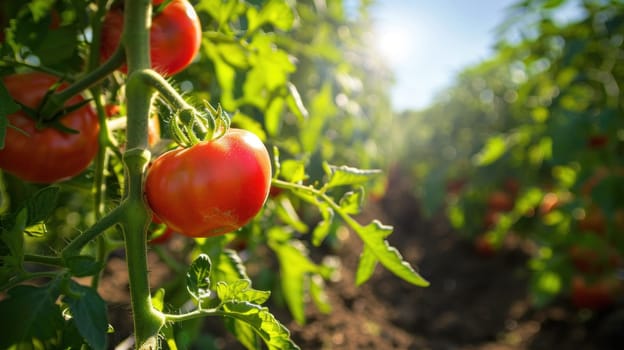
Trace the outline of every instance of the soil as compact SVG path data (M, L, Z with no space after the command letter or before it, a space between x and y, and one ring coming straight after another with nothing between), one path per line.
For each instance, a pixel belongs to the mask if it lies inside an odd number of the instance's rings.
M399 177L392 182L385 197L369 205L366 213L358 219L363 223L375 217L396 228L387 240L432 284L427 289L410 285L379 266L372 279L356 289L354 279L361 244L358 237L352 234L336 253L342 259L341 280L328 284L328 293L333 309L330 314L322 314L312 307L307 310L307 324L299 325L292 320L287 311L276 305L269 306L278 319L291 330L293 339L303 350L332 349L412 349L513 350L526 349L537 350L556 349L607 350L624 348L624 307L621 303L607 310L596 312L574 308L565 297L546 307L538 308L533 306L527 288L530 276L527 269L528 257L521 243L511 242L490 257L477 254L472 243L462 238L450 228L443 216L424 218L408 183ZM110 321L116 329L110 344L117 344L129 335L127 296L114 294L102 289L103 298L113 302ZM124 265L121 259L112 259L103 282L118 290L126 290L127 282L123 275ZM164 265L151 256L151 277L156 284L167 278ZM220 349L243 349L232 337L227 335L214 343ZM210 320L210 327L220 327L220 323Z

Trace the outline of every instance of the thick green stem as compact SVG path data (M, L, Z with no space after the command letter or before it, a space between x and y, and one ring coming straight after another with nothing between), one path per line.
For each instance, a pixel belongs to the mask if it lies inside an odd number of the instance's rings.
M127 149L123 158L126 169L126 184L123 205L125 216L122 224L124 233L134 325L135 338L138 349L156 349L158 344L158 332L164 324L164 316L152 306L148 277L147 254L147 228L151 220L151 214L144 200L143 191L144 174L151 155L147 150L148 142L148 122L154 90L140 78L142 72L150 69L149 31L151 24L151 13L152 9L150 0L127 0L125 4L124 27L122 42L125 48L129 73L126 86L127 116Z
M143 201L142 184L143 173L149 161L149 152L145 150L133 149L125 153L124 161L128 178L127 197L122 205L125 216L122 224L126 251L130 290L134 321L135 339L139 348L151 349L156 347L158 332L164 324L164 316L152 306L148 277L147 254L147 228L151 221L151 213Z

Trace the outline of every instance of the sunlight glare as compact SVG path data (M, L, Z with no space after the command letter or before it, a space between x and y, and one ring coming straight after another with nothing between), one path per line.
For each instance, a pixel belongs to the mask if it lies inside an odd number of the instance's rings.
M422 37L418 32L413 24L400 17L396 17L391 21L379 21L374 32L374 43L375 49L379 50L380 56L392 67L403 64L408 62L415 52L416 46L419 46Z

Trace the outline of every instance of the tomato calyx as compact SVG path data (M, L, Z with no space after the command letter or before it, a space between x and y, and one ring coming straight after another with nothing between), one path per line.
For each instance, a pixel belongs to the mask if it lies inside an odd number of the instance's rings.
M82 108L90 103L92 99L82 99L78 102L67 105L59 104L54 101L54 94L64 81L60 80L52 85L44 95L41 102L36 109L32 108L14 98L13 101L18 106L24 115L32 119L35 123L35 129L40 130L47 128L53 128L66 133L73 134L79 133L79 131L66 126L60 122L63 117ZM53 114L47 115L42 110L46 104L51 104L55 106ZM18 128L16 128L21 132L26 132Z
M179 110L169 124L170 130L176 143L185 148L191 147L203 141L217 140L225 134L231 125L231 120L228 114L224 111L220 105L216 108L205 102L205 108L201 111L194 108L184 108Z

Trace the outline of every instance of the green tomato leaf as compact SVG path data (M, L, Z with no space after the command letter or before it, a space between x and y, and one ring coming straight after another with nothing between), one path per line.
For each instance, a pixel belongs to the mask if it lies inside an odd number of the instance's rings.
M79 284L71 280L70 287L73 293L62 298L69 306L74 323L80 334L91 348L97 350L103 350L107 348L107 333L108 327L106 302L100 297L96 290Z
M350 215L356 215L361 212L364 195L364 191L363 187L359 187L356 191L352 191L345 193L341 199L340 198L339 204L342 210L346 213Z
M386 226L376 220L366 226L362 226L354 224L350 225L355 231L370 250L370 253L365 252L364 256L367 260L362 267L357 268L359 273L362 269L360 280L360 284L366 281L363 277L371 277L369 272L372 264L368 255L371 254L384 266L390 271L399 277L412 284L425 287L430 284L414 270L408 262L404 261L398 250L390 245L385 239L394 229L390 226Z
M262 338L269 350L288 350L301 349L290 339L290 334L286 327L279 322L269 311L268 309L248 302L240 302L233 301L222 304L222 310L224 315L247 323Z
M164 302L165 294L165 289L163 288L158 288L151 298L152 303L153 307L159 311L163 311L165 306Z
M299 240L281 241L281 242L270 240L269 243L270 248L276 253L280 265L281 283L282 291L288 307L296 322L300 324L305 324L305 307L306 283L311 273L317 273L322 269L309 259L307 250Z
M26 224L27 226L31 226L47 219L52 214L56 207L59 192L60 188L56 186L48 186L36 192L32 197L28 199L24 205L28 211L28 220Z
M208 255L204 254L200 254L192 263L186 276L187 291L197 300L201 300L210 296L210 289L211 283L210 279L211 261Z
M373 253L371 248L365 245L359 259L358 267L356 273L356 277L355 281L357 286L360 286L372 277L378 262L378 260Z
M216 290L218 298L223 302L238 301L242 301L249 302L260 305L266 302L270 296L270 291L262 291L251 288L251 281L248 279L241 279L230 283L220 281L217 283Z
M332 309L328 296L326 293L324 279L319 275L312 275L310 279L310 294L314 303L317 307L320 312L326 314L331 313Z
M285 102L283 98L278 96L272 99L271 100L265 111L265 126L267 131L269 135L274 136L278 135L280 131L282 123L282 118Z
M32 339L37 339L40 341L46 341L57 337L57 331L63 327L63 320L59 306L55 303L60 293L57 283L51 283L42 287L36 287L28 285L23 285L17 286L8 291L8 297L0 302L0 329L2 329L2 335L0 338L0 348L5 349L17 344L24 342L30 343Z
M494 162L504 155L507 148L505 138L502 136L495 136L489 138L486 143L482 150L474 156L474 161L476 165L481 166L485 166L490 164Z
M72 256L65 259L65 263L68 268L73 276L80 277L91 276L97 274L103 268L102 263L97 261L91 256L80 255L78 256Z
M334 220L334 212L329 206L324 203L319 203L318 208L323 218L323 220L319 222L315 228L312 233L312 244L315 246L320 246L330 232Z
M11 227L5 228L2 229L2 234L0 238L3 241L11 255L10 257L5 257L3 261L6 265L21 269L22 268L24 251L23 252L24 244L24 235L23 233L25 229L28 216L28 209L22 208L15 216Z
M253 7L249 7L247 14L247 18L249 25L249 32L254 32L262 26L266 24L271 24L278 29L285 31L290 30L294 22L294 13L293 11L285 0L270 0L259 11Z
M288 94L286 98L286 103L290 110L298 119L299 123L301 123L310 115L304 104L301 97L299 92L294 84L288 82L287 85L288 90Z
M262 339L258 335L253 327L247 323L238 319L232 318L224 318L224 323L226 327L246 349L253 350L257 349L261 349Z
M348 185L359 185L364 184L382 172L376 169L364 170L346 166L334 166L324 163L323 166L326 173L329 179L325 186L329 188Z
M285 196L280 196L277 200L276 214L284 223L291 227L295 230L299 232L304 233L308 232L309 228L300 218L292 204L291 199Z
M294 160L288 159L290 160L285 160L281 162L280 171L280 175L286 180L293 183L299 183L303 181L306 177L305 168L305 162L298 160Z

